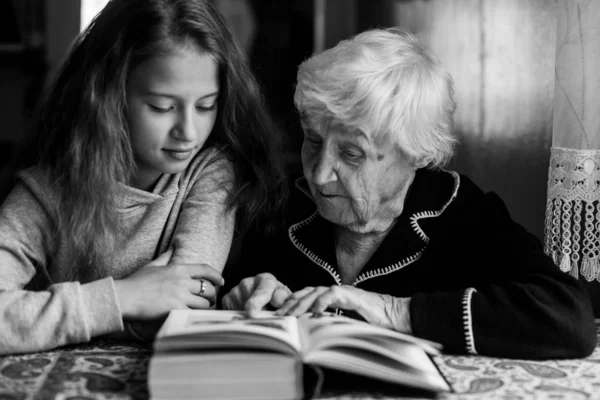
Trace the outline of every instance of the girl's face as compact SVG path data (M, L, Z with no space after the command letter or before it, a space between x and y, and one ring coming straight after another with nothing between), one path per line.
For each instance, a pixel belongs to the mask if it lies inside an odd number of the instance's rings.
M356 129L351 129L330 119L309 122L303 119L304 141L301 154L304 173L320 214L326 219L349 230L363 233L385 231L402 211L406 195L415 175L415 169L395 145L379 143L368 135Z
M153 57L136 67L129 76L127 87L128 118L130 137L136 168L135 174L130 183L133 187L149 191L162 173L173 174L183 171L203 146L210 134L217 116L217 100L219 91L218 68L217 62L209 55L193 45L179 47L169 54Z

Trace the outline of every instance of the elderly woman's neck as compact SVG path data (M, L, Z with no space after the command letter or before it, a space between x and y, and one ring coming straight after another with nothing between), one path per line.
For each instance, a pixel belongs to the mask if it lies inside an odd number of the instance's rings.
M336 247L341 248L350 253L361 252L368 252L371 248L376 247L384 240L395 224L394 220L386 229L381 231L363 232L354 231L341 226L335 226L335 237Z
M395 220L388 228L382 231L362 232L356 232L340 226L335 227L335 238L336 256L343 284L351 284L371 257L376 251L395 224Z

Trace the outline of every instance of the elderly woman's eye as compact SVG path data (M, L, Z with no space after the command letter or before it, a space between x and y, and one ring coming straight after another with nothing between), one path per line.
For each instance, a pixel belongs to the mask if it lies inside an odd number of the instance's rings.
M319 145L323 142L322 141L319 137L311 136L306 136L305 139L307 141L311 144L314 145Z
M350 161L355 161L361 158L362 157L362 153L359 152L354 150L343 150L342 152L342 156L346 159Z

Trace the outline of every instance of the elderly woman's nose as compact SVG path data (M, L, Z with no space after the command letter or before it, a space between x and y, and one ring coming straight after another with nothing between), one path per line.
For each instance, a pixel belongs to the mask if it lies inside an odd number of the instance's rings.
M334 162L333 158L324 148L320 153L314 165L312 170L313 178L313 182L317 184L322 185L335 180L335 176Z

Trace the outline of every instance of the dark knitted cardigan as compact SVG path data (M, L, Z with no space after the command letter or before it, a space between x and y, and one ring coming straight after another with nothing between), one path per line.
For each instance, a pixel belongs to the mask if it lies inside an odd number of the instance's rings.
M442 343L447 353L480 354L499 357L533 359L585 357L593 351L596 341L594 317L589 297L578 281L560 271L549 257L544 254L538 239L512 220L502 200L495 193L485 193L465 176L449 171L419 169L406 199L403 211L396 224L352 284L364 290L400 297L411 297L410 316L413 335ZM227 271L225 293L242 278L262 272L270 272L293 291L309 286L341 285L335 253L332 224L319 215L305 180L301 178L296 181L291 196L286 228L267 237L249 233L243 242L239 267Z

